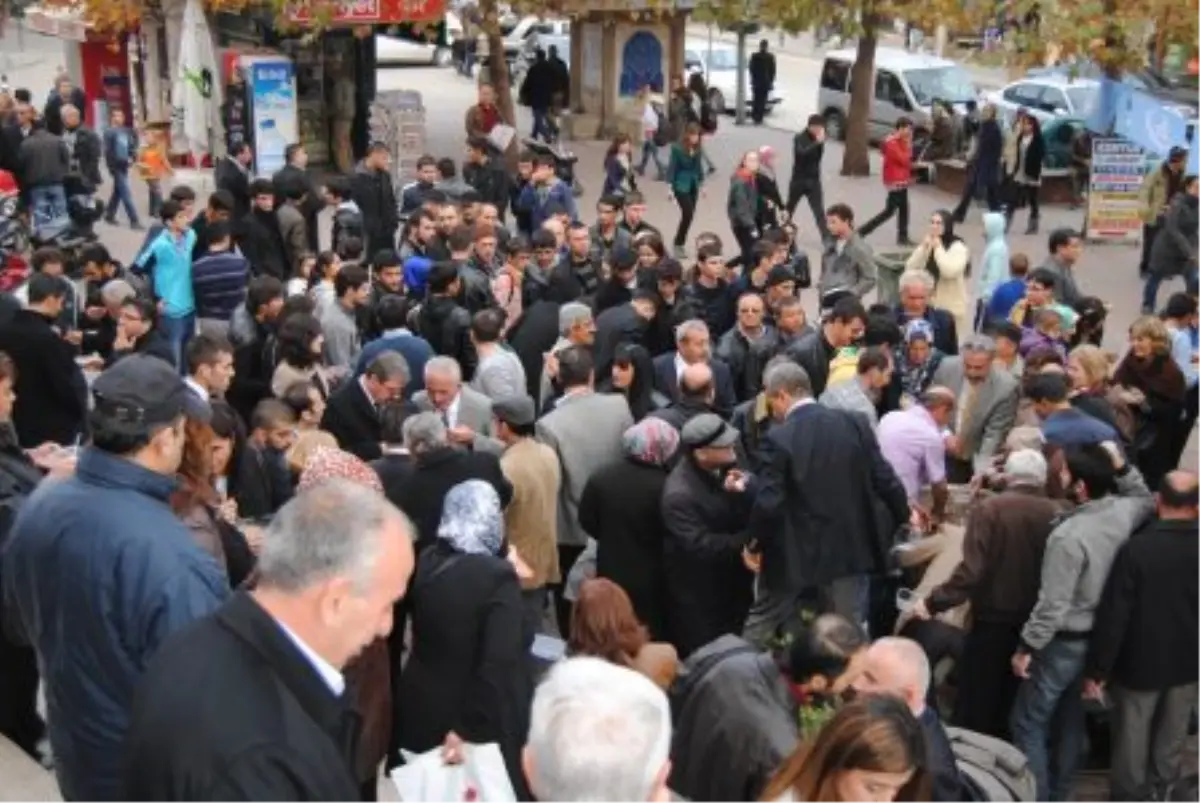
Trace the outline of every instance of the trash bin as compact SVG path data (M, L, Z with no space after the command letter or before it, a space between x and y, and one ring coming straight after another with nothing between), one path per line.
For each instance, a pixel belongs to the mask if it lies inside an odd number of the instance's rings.
M874 259L878 272L878 277L876 289L878 303L893 306L899 302L899 277L904 272L906 263L912 253L910 249L903 251L891 251L884 253L876 253Z

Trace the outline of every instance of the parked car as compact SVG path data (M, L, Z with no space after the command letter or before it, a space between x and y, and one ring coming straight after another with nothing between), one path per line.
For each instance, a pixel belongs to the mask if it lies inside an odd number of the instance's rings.
M445 18L445 39L440 43L430 30L428 38L381 34L375 34L376 58L378 67L388 67L418 65L444 66L450 64L452 44L463 37L463 28L460 18L453 11L447 11Z
M1200 104L1195 87L1189 87L1177 80L1171 78L1151 67L1147 66L1137 69L1123 70L1120 75L1121 82L1137 90L1145 92L1158 98L1168 105L1181 107L1181 115L1190 118L1196 116L1196 111ZM1045 68L1036 68L1028 71L1025 77L1032 78L1047 76L1066 76L1099 80L1104 76L1102 68L1093 61L1087 60Z
M913 53L893 48L879 48L876 53L873 95L868 126L868 139L877 143L891 132L901 117L906 117L913 121L916 136L925 136L932 125L931 108L934 100L947 101L960 116L966 112L966 102L979 99L979 91L968 73L956 62L926 54ZM818 92L817 107L825 119L828 137L835 139L844 139L851 98L851 75L857 52L851 48L828 52L824 60Z
M735 46L719 43L709 44L708 40L686 40L685 45L685 68L688 74L699 73L704 77L708 90L708 99L715 112L719 114L734 113L736 108L738 52ZM783 101L783 96L776 87L768 96L768 113ZM745 103L748 110L752 101L749 75L748 70L743 78Z
M511 74L515 73L522 55L533 40L540 36L556 36L570 37L570 21L565 19L541 19L536 16L529 15L518 19L511 29L502 24L501 29L503 36L505 55ZM560 47L560 54L565 61L569 61L569 51L562 51Z
M988 95L985 99L995 105L1007 124L1011 125L1018 109L1025 108L1044 125L1057 117L1074 117L1086 119L1092 111L1099 98L1099 81L1052 74L1044 74L1022 79Z

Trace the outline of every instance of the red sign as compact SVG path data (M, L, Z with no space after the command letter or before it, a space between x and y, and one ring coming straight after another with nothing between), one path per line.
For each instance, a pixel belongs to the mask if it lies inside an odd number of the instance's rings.
M446 0L326 0L330 6L327 22L332 25L394 24L420 22L436 23L445 16ZM289 7L288 17L291 22L301 24L309 23L324 16L326 10L311 0L303 0Z

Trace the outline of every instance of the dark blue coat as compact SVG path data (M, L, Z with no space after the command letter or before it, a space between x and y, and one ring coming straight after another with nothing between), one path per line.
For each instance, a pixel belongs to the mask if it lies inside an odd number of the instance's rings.
M125 738L134 691L151 657L170 634L217 609L228 594L227 579L215 559L200 548L167 503L176 480L150 471L126 459L89 447L82 452L74 477L41 484L20 509L0 561L4 589L18 629L35 646L47 691L48 729L57 779L66 800L119 800Z
M999 184L1004 141L1004 135L996 120L986 120L981 123L977 136L973 178L974 187L981 189Z
M433 348L424 338L406 331L384 332L383 336L365 345L360 353L355 372L355 378L365 372L368 365L385 351L394 351L404 357L409 366L409 379L403 391L404 398L410 398L415 393L424 389L424 370L426 362L434 356Z

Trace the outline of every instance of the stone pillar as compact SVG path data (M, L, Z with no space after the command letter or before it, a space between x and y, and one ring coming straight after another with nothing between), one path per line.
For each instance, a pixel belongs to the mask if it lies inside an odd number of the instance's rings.
M583 26L582 19L578 18L571 23L570 30L570 51L569 58L570 80L570 106L573 111L580 112L584 111L582 93L583 53Z
M163 34L163 29L159 19L147 14L142 21L139 36L142 42L142 52L145 56L143 67L144 84L143 113L144 120L154 122L168 120L171 112L165 106L165 89L162 79L162 65L160 57L160 38Z
M669 101L669 90L672 78L682 75L684 71L686 26L687 14L678 12L671 16L669 23L669 39L667 49L667 72L664 89L664 93Z
M598 134L603 139L608 139L614 136L619 126L619 122L616 118L616 105L620 72L616 44L616 29L611 15L602 25L602 81L601 105L599 110L600 122Z

